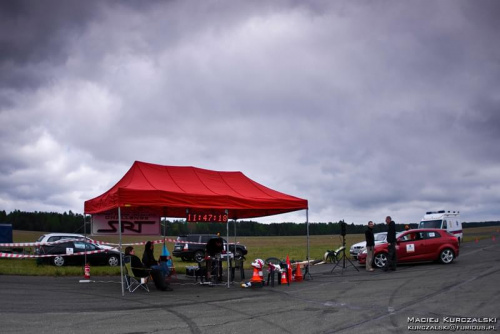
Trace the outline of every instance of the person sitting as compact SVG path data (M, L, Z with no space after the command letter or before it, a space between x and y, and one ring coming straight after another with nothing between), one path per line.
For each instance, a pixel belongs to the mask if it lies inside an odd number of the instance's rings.
M151 241L147 241L145 247L142 259L142 261L146 266L150 268L159 270L161 271L164 278L169 275L169 269L166 263L161 263L155 259L154 254L154 245Z
M125 250L125 255L131 257L131 267L133 272L136 277L148 277L150 274L153 279L155 286L158 290L167 291L172 291L172 289L166 284L163 276L160 270L148 268L135 254L134 248L132 246L128 246Z
M127 246L125 250L125 256L130 256L131 260L131 268L135 277L148 277L150 274L150 270L147 270L146 266L144 266L140 259L135 255L135 252L133 247L131 246Z

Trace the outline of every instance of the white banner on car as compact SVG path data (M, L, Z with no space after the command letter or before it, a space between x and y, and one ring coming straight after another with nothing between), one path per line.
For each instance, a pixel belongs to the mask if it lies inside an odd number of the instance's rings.
M122 235L159 235L161 230L160 223L160 217L158 214L139 211L121 213ZM92 235L119 235L119 230L118 213L105 213L103 214L95 214L92 218Z

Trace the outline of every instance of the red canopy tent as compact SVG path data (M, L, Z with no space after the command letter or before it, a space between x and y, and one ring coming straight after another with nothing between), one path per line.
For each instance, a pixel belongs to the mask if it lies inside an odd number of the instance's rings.
M167 166L135 161L133 165L117 184L103 194L95 198L85 201L84 210L85 214L95 214L117 209L119 218L121 208L134 207L148 207L161 210L162 216L184 218L192 210L204 210L226 212L229 219L237 219L267 216L300 210L308 210L308 201L273 190L262 185L247 177L241 172L228 172L207 170L194 167L178 166ZM309 239L308 218L306 218L307 226L307 258L309 261ZM122 294L124 293L123 286L123 273L122 276ZM121 247L121 226L120 229L120 249Z
M201 209L228 210L229 219L237 219L267 216L300 210L308 209L308 201L282 193L266 187L252 180L240 172L227 172L207 170L194 167L166 166L136 161L129 170L118 183L105 193L95 198L86 201L84 209L86 214L93 214L103 212L120 207L139 206L161 208L163 216L181 218L186 217L186 210Z

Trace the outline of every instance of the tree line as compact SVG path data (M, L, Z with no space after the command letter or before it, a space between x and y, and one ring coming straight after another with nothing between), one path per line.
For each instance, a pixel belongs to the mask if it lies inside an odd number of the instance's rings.
M85 216L86 230L84 232L84 216L71 211L62 213L50 212L27 212L16 210L9 213L3 210L0 214L0 223L12 224L14 230L40 231L45 232L84 233L90 234L90 216ZM301 236L307 233L307 223L299 223L287 222L266 224L253 221L240 220L236 222L230 221L228 225L230 235L247 236ZM221 223L188 223L184 220L175 220L161 219L162 231L171 236L182 235L193 233L214 234L219 233L226 235L226 225ZM341 234L341 221L336 222L309 222L309 235ZM352 223L348 223L346 227L346 234L357 234L364 233L366 226ZM490 221L486 222L464 222L462 227L466 228L484 226L493 226L500 225L500 221ZM385 224L375 224L374 233L386 231ZM396 230L401 231L405 229L405 224L396 224ZM408 224L410 228L417 228L417 224Z

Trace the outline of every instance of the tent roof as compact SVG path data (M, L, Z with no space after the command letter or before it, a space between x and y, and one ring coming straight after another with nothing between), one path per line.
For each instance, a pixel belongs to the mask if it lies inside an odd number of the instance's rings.
M282 193L266 187L252 180L240 172L227 172L207 170L194 167L176 166L166 166L136 161L129 170L116 185L100 196L86 201L84 209L86 214L102 213L120 207L147 207L162 208L162 216L182 218L186 216L186 209L193 210L228 210L230 219L239 219L272 215L304 209L308 209L308 201Z

